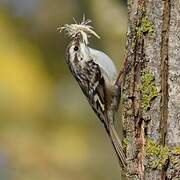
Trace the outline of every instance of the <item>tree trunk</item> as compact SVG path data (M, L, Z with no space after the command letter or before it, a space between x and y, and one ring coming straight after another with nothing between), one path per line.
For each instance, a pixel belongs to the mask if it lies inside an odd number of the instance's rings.
M128 11L129 17L128 28L127 51L127 56L125 64L125 79L123 87L123 91L122 104L123 108L122 115L125 139L124 143L126 151L128 165L126 175L128 179L153 180L176 179L180 179L180 0L128 0Z

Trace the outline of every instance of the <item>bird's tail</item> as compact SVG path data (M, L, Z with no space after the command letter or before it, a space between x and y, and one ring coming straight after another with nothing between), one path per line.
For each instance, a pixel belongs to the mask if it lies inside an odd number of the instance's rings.
M127 164L126 161L126 157L124 152L123 149L121 141L119 138L115 128L113 124L112 123L109 127L109 136L113 145L114 149L116 153L120 163L123 167L124 168L125 168Z

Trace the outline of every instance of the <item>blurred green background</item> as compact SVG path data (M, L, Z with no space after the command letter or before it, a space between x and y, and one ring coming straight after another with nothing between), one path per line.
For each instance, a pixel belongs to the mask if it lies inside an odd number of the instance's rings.
M89 106L75 81L72 77L65 63L64 55L69 39L64 37L64 35L56 31L57 27L65 24L73 23L72 16L78 21L81 21L83 13L94 22L91 22L97 33L101 36L100 40L93 38L91 40L91 46L104 51L113 59L119 69L123 60L125 47L125 37L127 26L126 2L121 0L27 0L0 0L0 180L103 180L116 180L120 179L120 171L117 159L107 135L102 125Z

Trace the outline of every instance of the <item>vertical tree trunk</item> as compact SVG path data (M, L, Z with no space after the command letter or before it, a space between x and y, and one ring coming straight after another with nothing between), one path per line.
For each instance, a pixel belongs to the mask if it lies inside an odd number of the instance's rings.
M125 70L126 74L123 89L122 106L123 104L123 124L125 132L124 145L125 143L128 166L126 174L129 179L143 179L147 180L172 179L180 179L180 0L128 0L128 6L129 20L128 24L127 57L125 64Z

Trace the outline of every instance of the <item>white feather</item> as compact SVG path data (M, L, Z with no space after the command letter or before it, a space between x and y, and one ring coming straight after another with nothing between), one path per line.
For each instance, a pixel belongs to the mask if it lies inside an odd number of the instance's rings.
M116 80L117 76L117 71L115 66L113 62L109 56L108 56L103 52L95 49L89 48L90 52L90 54L95 62L98 64L103 71L102 73L107 77L110 82L114 82Z

